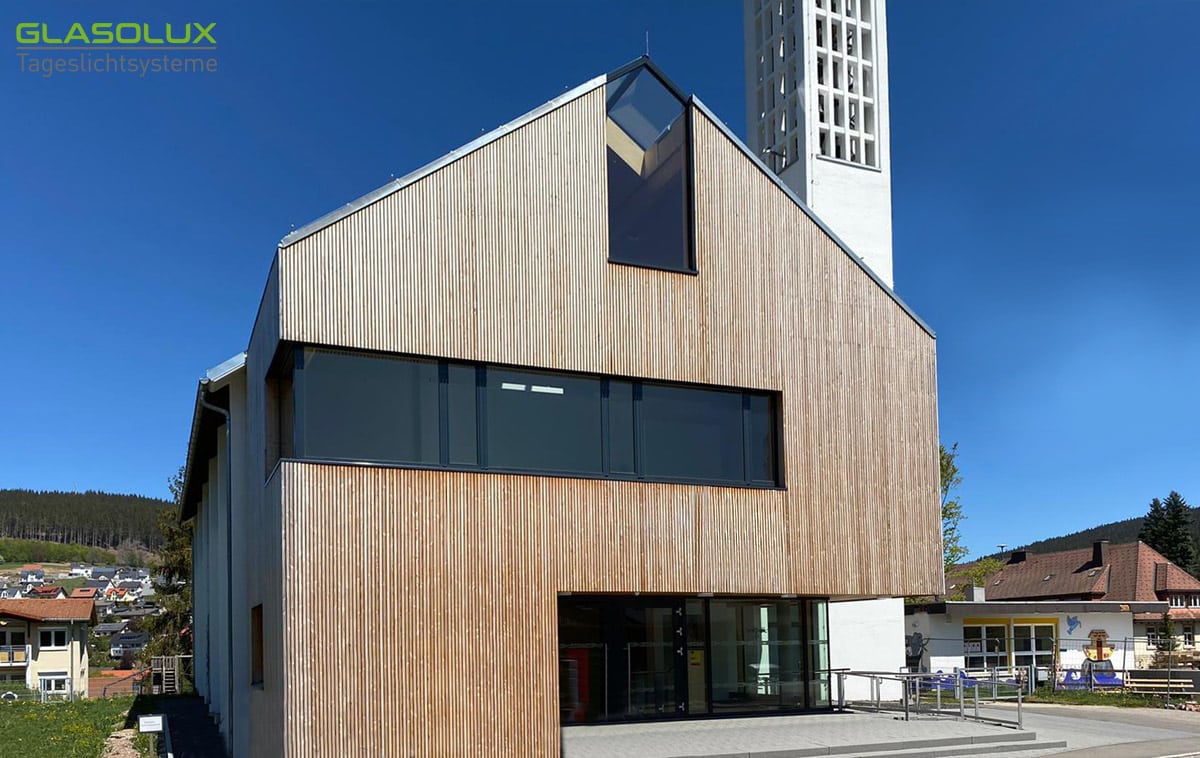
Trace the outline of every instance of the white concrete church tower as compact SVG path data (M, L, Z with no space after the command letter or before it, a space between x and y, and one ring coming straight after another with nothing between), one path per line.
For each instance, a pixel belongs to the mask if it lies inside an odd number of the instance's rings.
M748 144L825 223L890 287L893 283L889 121L885 0L744 0Z

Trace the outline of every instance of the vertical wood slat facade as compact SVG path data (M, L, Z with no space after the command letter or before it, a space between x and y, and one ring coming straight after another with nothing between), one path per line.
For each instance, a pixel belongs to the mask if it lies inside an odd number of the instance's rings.
M282 565L263 554L261 588L280 587L278 626L281 659L268 663L267 686L250 700L272 726L255 732L251 750L276 751L282 733L287 755L554 755L559 745L556 595L561 592L796 594L837 597L940 592L941 550L937 493L934 340L702 113L695 114L694 149L698 277L608 264L603 89L597 89L280 251L270 287L278 286L277 311L259 317L247 364L252 426L266 424L265 367L280 340L576 371L773 390L782 393L784 491L282 462L263 493L261 524ZM253 448L267 447L261 427Z

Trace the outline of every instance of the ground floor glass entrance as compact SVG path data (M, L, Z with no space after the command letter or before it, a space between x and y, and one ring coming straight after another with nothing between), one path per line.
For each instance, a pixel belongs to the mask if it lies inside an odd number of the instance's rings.
M710 598L662 596L564 596L559 599L559 649L561 721L568 723L822 709L830 706L827 606L824 599Z

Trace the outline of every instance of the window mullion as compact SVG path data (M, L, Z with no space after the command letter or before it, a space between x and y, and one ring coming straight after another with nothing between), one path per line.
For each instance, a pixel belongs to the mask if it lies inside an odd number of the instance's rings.
M634 465L635 475L639 478L645 478L643 446L642 397L642 381L632 381L633 411L633 427Z
M439 407L438 423L439 427L439 461L442 466L449 466L449 367L447 361L438 361L438 379L439 385L438 389Z
M604 377L601 381L600 399L601 403L601 471L606 476L611 476L611 461L610 446L612 437L610 429L610 409L609 396L610 380Z
M481 364L476 367L476 411L477 461L480 469L488 469L487 450L486 387L486 366Z
M750 460L751 450L751 427L750 416L751 412L750 393L742 392L742 481L749 481L751 468L752 464Z

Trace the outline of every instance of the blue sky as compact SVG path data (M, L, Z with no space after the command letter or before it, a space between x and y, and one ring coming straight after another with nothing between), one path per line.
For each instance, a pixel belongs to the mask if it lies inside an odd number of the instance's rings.
M202 371L244 348L275 243L290 230L643 52L647 30L653 56L675 80L745 134L740 2L337 3L128 2L99 4L66 0L10 0L1 7L10 61L0 66L4 118L0 120L0 355L0 487L95 489L166 496L166 479L183 460L196 380ZM1129 2L894 2L889 7L896 290L938 333L941 437L959 443L966 542L975 554L1141 514L1150 498L1177 489L1200 505L1197 385L1200 321L1192 301L1200 268L1192 226L1197 216L1200 118L1188 30L1200 23L1200 3L1160 2L1152 14ZM204 75L57 74L48 79L19 69L12 32L18 22L107 21L216 21L218 72Z

